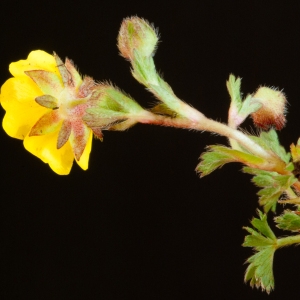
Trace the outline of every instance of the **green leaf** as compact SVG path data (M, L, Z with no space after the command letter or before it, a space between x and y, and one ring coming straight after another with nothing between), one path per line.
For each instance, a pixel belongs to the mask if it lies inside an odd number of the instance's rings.
M170 110L174 111L179 115L180 115L181 107L181 101L177 98L173 92L168 89L166 89L164 85L161 84L164 81L160 80L160 84L161 85L151 84L148 85L149 91L151 91L157 98L158 99L165 103L170 109Z
M287 164L286 169L287 171L291 172L295 170L295 165L291 162Z
M300 161L300 137L297 142L297 145L291 144L290 148L292 157L294 162L296 162Z
M255 169L254 168L244 167L243 171L250 174L254 176L252 180L257 186L263 188L257 193L259 197L259 204L264 206L264 211L267 212L270 210L275 211L277 202L282 193L295 183L298 180L292 175L283 175L276 173L278 172L273 172Z
M277 202L282 193L281 191L277 192L276 189L272 189L274 191L268 195L265 195L261 197L260 196L259 203L262 206L264 206L264 211L267 212L270 210L272 210L274 213L276 210ZM271 189L269 190L271 191Z
M264 292L264 290L269 294L274 288L273 262L274 254L276 249L272 246L267 246L249 258L247 261L249 264L244 277L245 282L250 281L250 286L252 287L261 288Z
M276 237L275 235L269 226L267 220L267 215L262 213L260 210L258 210L259 218L253 218L253 220L251 222L252 225L260 232L265 236L268 238L273 239L271 240L276 241Z
M238 111L241 107L242 105L242 98L240 90L241 86L241 78L237 77L237 78L232 74L230 74L229 79L226 83L227 88L231 98L232 103L237 109Z
M151 84L158 85L158 74L157 74L153 57L146 57L141 55L138 51L134 50L134 59L135 60L131 61L132 65L132 74L135 79L139 82L147 87Z
M281 158L285 163L289 163L291 157L290 153L287 153L284 148L280 145L276 131L272 129L267 132L262 131L259 137L255 136L248 136L252 139L262 147L267 150L269 150L273 152Z
M174 111L169 108L165 103L160 103L153 107L152 107L150 111L153 113L166 116L173 118L175 118L178 114Z
M242 102L242 95L240 90L241 88L241 78L237 77L231 74L228 81L226 82L227 88L231 98L231 102L228 116L228 120L229 126L237 128L250 114L256 111L261 108L262 104L257 101L258 100L252 99L252 95L248 95Z
M285 210L283 214L281 216L274 218L274 219L277 224L276 226L281 229L295 232L299 232L300 230L300 216L294 212L289 210Z
M208 151L203 153L201 156L201 161L195 169L200 173L201 173L201 177L205 176L209 174L219 167L220 167L227 163L232 162L240 162L246 164L252 165L253 166L263 164L265 161L261 158L255 156L241 151L232 149L224 146L213 145L207 147Z
M262 104L252 99L252 95L247 95L247 96L243 102L241 107L238 113L241 118L245 119L251 114L255 112L261 108Z
M248 227L243 228L248 231L251 235L246 236L243 245L245 247L262 247L266 246L273 245L274 241L259 234L254 230Z
M269 226L267 222L267 215L262 213L262 212L258 210L259 218L254 218L251 222L252 224L257 230L247 227L243 228L251 234L247 235L243 244L244 247L253 247L256 253L247 260L249 264L245 274L244 281L250 281L250 286L260 288L268 293L274 288L273 263L274 254L277 247L277 240L275 235Z

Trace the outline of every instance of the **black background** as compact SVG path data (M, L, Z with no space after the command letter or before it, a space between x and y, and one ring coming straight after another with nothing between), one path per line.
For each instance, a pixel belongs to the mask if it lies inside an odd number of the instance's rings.
M255 214L257 203L256 189L250 182L250 176L240 172L241 164L227 165L213 174L200 180L194 170L206 145L226 142L226 138L203 133L143 125L138 125L125 132L105 132L104 142L94 141L88 171L82 171L75 163L69 176L57 176L50 168L25 150L21 141L12 139L1 130L1 202L1 299L287 299L299 295L299 248L293 247L282 249L275 254L274 270L275 278L275 291L269 296L244 284L245 261L252 253L251 249L241 247L245 233L242 229ZM178 96L213 119L226 122L229 100L225 83L230 73L241 76L243 93L252 93L261 84L283 88L290 102L287 126L279 133L281 142L287 148L299 138L299 24L299 4L278 3L274 1L182 1L176 4L170 1L62 1L2 1L0 6L1 57L0 64L1 83L9 78L8 63L26 58L30 51L40 49L73 59L82 74L88 74L99 80L110 80L146 107L154 103L154 97L131 77L129 63L117 54L116 39L121 21L128 16L137 15L154 23L162 36L155 58L156 65ZM253 127L250 122L245 125L249 131Z

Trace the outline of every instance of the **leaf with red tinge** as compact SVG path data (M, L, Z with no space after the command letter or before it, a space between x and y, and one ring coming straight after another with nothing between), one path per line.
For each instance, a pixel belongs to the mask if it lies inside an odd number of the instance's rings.
M87 144L90 133L90 129L87 126L83 124L81 120L76 121L72 122L72 128L69 140L75 156L76 160L79 161L82 154Z
M54 110L49 112L42 116L32 128L29 134L29 136L38 136L48 134L54 132L59 128L61 121L60 117L58 112Z
M67 58L66 58L65 62L65 66L71 77L73 81L75 88L79 88L79 87L82 83L83 82L81 77L77 70L76 69L72 61ZM88 95L87 93L86 97Z
M66 120L64 120L58 136L57 145L57 149L60 149L68 140L71 133L72 126L70 121Z
M36 97L35 100L38 104L42 106L47 108L54 109L58 108L58 102L56 98L50 95L41 95L43 96Z
M25 71L25 74L29 76L38 86L44 94L49 95L58 96L64 88L60 79L55 73L50 72L42 70L33 70L31 71Z
M103 141L103 135L102 131L100 127L90 127L93 132L95 136L96 137L101 141Z
M90 77L89 76L85 76L79 89L78 95L80 98L84 98L91 94L94 89L95 89L96 85L95 81ZM93 96L95 94L92 94L92 98Z
M71 74L68 70L63 62L56 53L54 53L54 57L57 64L57 66L61 75L63 82L64 86L74 86L73 79Z

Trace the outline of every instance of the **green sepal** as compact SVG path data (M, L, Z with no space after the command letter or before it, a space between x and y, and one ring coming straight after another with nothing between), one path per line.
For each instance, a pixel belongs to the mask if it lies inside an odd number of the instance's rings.
M103 84L96 87L91 97L88 102L88 107L84 116L83 115L83 119L87 125L91 128L119 130L123 130L127 129L137 123L135 119L136 116L144 111L143 108L132 99L128 96L118 89L110 85L106 84Z
M138 113L144 110L139 104L116 87L109 85L99 85L95 90L91 96L90 103L93 103L93 107L103 109L109 110L113 112L131 113Z
M227 163L232 162L240 162L249 165L254 166L258 166L264 164L265 160L261 158L255 156L251 154L236 150L224 146L212 145L207 147L208 151L203 153L200 157L201 161L196 167L196 171L200 173L201 177L205 176L209 174L219 167L220 167Z
M278 172L273 172L246 167L244 167L242 171L249 174L254 175L252 180L257 186L263 188L257 193L259 197L259 204L264 206L264 211L267 212L271 209L274 212L276 209L277 202L282 193L294 184L298 180L292 175L283 175L276 173Z
M288 230L294 232L299 232L300 230L300 216L294 212L289 210L285 210L283 214L279 216L274 218L274 219L277 224L276 226L281 229L284 230Z
M268 293L274 288L273 263L274 254L277 247L276 246L277 240L275 235L269 226L267 222L267 215L262 213L262 212L258 210L259 218L253 218L251 223L257 230L247 227L243 228L251 234L246 236L243 245L245 247L253 247L256 253L247 260L247 262L249 265L246 271L244 279L246 281L250 281L250 286L260 288Z
M267 132L263 131L261 132L259 137L255 136L248 136L257 143L263 148L266 150L272 151L273 152L282 159L285 163L289 163L291 157L290 153L287 153L284 148L280 145L276 131L272 129Z
M93 109L91 114L89 108L83 118L84 122L90 127L96 127L104 129L109 129L113 124L125 121L128 117L128 114L124 113L116 112L112 112L108 110L102 109Z

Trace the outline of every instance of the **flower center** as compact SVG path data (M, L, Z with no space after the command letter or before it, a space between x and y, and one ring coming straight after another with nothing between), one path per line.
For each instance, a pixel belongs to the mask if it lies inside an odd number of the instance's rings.
M76 94L73 89L71 89L65 88L60 94L58 98L58 102L59 112L61 119L68 120L72 122L73 121L77 120L82 117L85 111L87 99L85 98L80 98L76 97Z

